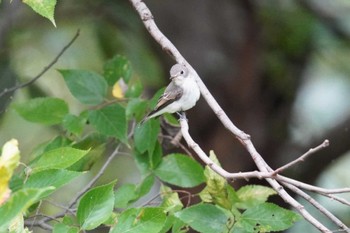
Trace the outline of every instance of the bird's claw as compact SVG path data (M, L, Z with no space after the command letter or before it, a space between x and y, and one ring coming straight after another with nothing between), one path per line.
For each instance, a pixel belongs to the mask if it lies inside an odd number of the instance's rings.
M187 120L186 113L182 111L183 112L176 112L179 117L179 120Z

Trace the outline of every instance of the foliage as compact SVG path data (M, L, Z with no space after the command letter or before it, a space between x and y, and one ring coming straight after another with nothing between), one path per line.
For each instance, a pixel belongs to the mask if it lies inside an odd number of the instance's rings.
M268 197L275 194L271 188L255 185L245 186L236 191L226 180L211 170L208 166L204 168L194 159L184 154L176 153L164 155L158 138L161 128L158 119L151 119L140 126L139 122L147 109L147 102L139 98L143 88L137 84L137 92L120 89L119 99L111 94L121 80L132 89L139 81L131 73L132 69L129 60L118 55L106 63L103 75L83 70L59 70L72 95L87 107L77 115L69 112L68 103L61 99L47 97L34 99L13 106L25 120L46 125L55 125L65 131L65 136L60 136L40 146L33 152L32 159L25 168L21 168L13 175L13 170L18 165L19 153L16 142L12 151L13 156L8 157L8 143L4 147L0 162L0 172L7 174L0 176L1 187L9 187L12 191L6 199L2 197L3 202L0 208L0 220L0 230L15 226L17 231L24 230L23 220L35 215L40 207L39 203L59 191L60 187L71 182L89 169L103 154L102 148L116 147L122 145L122 150L132 155L144 179L138 184L122 184L119 188L115 187L116 181L87 189L78 200L71 199L78 202L76 210L68 206L69 210L52 217L58 221L50 222L50 218L39 220L52 225L54 232L76 232L94 229L102 225L108 226L113 233L122 232L186 232L191 228L199 232L265 232L285 230L300 218L296 213L267 202ZM159 196L162 200L161 204L154 206L134 204L135 202L148 193L155 183L155 178L163 183L159 191ZM193 195L200 197L201 203L184 206L178 194L178 188L190 188L200 186L203 190L198 194L189 194L188 198ZM212 151L211 159L218 163L215 155ZM165 185L170 183L176 190Z

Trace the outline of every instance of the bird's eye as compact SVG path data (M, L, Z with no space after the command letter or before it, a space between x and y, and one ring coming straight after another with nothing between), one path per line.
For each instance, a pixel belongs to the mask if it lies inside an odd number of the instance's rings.
M184 71L181 71L180 74L183 75L184 73Z

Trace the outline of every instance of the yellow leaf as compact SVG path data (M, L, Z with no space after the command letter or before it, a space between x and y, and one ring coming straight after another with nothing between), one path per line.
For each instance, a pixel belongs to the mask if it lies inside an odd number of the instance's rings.
M112 94L115 98L123 98L124 96L123 91L119 83L120 82L116 82L113 87Z
M11 191L8 186L10 180L16 167L18 166L20 158L20 153L18 147L18 141L15 139L11 139L11 140L5 143L2 149L2 153L0 159L0 206L9 198Z

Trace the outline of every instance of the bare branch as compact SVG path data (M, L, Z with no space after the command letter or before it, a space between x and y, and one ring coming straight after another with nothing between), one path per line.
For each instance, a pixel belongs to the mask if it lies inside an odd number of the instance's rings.
M318 229L322 232L330 233L331 231L327 228L310 214L305 208L286 192L280 184L276 181L270 178L265 178L270 184L277 192L281 198L291 205L308 221ZM193 140L189 134L187 120L185 119L181 119L180 122L181 127L183 136L190 148L192 148L205 163L210 166L211 169L216 172L220 175L226 178L230 178L234 177L237 178L236 173L229 173L214 163L210 159L194 140ZM251 172L253 177L253 174L259 175L259 172ZM272 172L268 174L269 170L265 175L270 174L271 177ZM267 165L266 170L270 169Z
M314 199L303 191L293 185L285 183L281 183L285 186L306 200L310 203L316 208L323 214L327 217L338 226L345 232L350 232L350 229L343 223L334 215Z
M326 138L323 143L318 146L314 148L309 149L308 151L301 156L295 160L294 160L289 163L288 163L281 167L276 169L273 174L278 174L290 167L300 162L302 162L309 156L324 148L329 146L329 142Z
M75 35L67 45L62 48L62 49L54 59L45 67L43 69L40 73L30 80L28 81L12 87L10 88L6 88L0 93L0 97L10 92L13 92L19 89L26 87L30 85L36 81L50 69L59 59L63 54L74 42L80 34L80 30L77 30L76 34Z
M96 182L104 173L108 166L114 158L119 152L119 151L121 144L120 142L116 147L112 154L110 155L103 165L99 171L91 181L82 189L70 203L68 206L67 210L64 212L67 213L69 209L73 207L81 196L85 194Z

